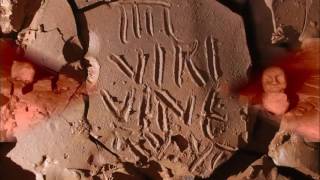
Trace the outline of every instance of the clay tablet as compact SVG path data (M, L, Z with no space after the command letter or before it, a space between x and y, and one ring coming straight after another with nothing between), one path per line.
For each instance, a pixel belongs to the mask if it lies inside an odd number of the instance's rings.
M170 170L175 176L194 175L205 177L209 176L217 166L226 160L238 147L241 141L246 141L246 120L240 115L244 110L237 102L236 98L223 95L223 87L231 87L246 80L246 73L250 63L250 59L246 43L244 29L241 18L214 0L173 0L169 1L155 0L123 0L114 2L90 10L85 13L90 36L89 49L86 57L91 60L96 59L100 66L100 72L96 90L90 97L89 103L88 120L92 127L92 131L106 147L119 156L122 162L129 162L142 167L149 161L155 161L165 168Z

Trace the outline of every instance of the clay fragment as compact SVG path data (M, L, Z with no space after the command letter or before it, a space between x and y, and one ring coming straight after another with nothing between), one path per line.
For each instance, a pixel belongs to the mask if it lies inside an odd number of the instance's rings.
M8 34L14 32L19 32L26 25L27 25L32 18L35 12L39 7L41 1L39 0L32 1L20 0L4 0L0 1L0 32L4 34Z
M246 70L250 63L241 19L230 11L215 1L207 0L201 2L193 0L183 1L137 1L115 1L84 12L88 24L89 32L89 45L86 57L96 60L99 66L91 66L99 71L96 88L89 97L88 120L94 129L102 129L92 131L106 141L106 146L128 162L136 164L141 162L142 168L150 159L155 159L157 163L173 172L173 178L182 176L178 169L193 176L207 177L221 164L228 159L240 145L239 137L246 131L246 122L240 120L240 104L235 100L229 99L221 89L220 84L226 84L231 88L234 84L229 82L238 82L246 79ZM228 27L228 33L239 40L232 39L226 36L222 27ZM98 17L113 17L102 23ZM194 11L199 12L196 19L189 13ZM237 68L231 69L235 64ZM191 133L194 138L190 138Z
M278 44L284 43L288 43L292 45L298 41L302 41L306 35L312 31L318 31L319 35L319 26L315 27L312 27L311 24L319 24L319 20L320 16L319 9L320 11L319 1L311 0L288 1L276 0L272 0L272 6L267 6L273 13L272 20L275 27L274 33L272 37L272 44L280 43ZM290 15L294 13L296 18L292 18Z
M272 158L274 163L279 166L291 167L296 169L307 175L309 175L315 179L319 179L320 177L319 151L320 149L319 143L311 143L305 142L303 138L297 134L286 131L281 131L276 134L269 147L269 151L268 155Z
M74 61L76 60L68 58L68 54L77 52L80 49L82 49L77 36L77 32L75 20L70 6L67 1L59 0L50 0L48 1L43 1L39 9L32 20L31 24L29 26L19 33L18 38L20 45L24 48L26 56L36 64L43 66L49 69L54 71L59 72L61 68L65 65ZM75 59L80 60L82 59Z

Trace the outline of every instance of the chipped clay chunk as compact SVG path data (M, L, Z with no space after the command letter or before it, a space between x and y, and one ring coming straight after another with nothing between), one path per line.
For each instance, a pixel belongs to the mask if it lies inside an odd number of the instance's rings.
M81 48L80 43L75 43L78 42L76 26L75 20L70 6L67 1L63 0L47 0L42 2L31 23L28 27L19 33L18 37L20 45L24 48L26 56L37 64L45 67L57 72L65 65L67 64L70 59L67 58L67 54L75 51L75 47ZM73 43L77 44L75 46L69 45ZM44 51L43 47L46 47Z
M274 163L279 166L283 166L290 167L294 168L316 179L320 179L320 169L319 154L320 148L319 143L317 144L305 142L303 138L295 133L293 133L286 131L281 131L276 134L269 147L269 151L268 155L272 158Z

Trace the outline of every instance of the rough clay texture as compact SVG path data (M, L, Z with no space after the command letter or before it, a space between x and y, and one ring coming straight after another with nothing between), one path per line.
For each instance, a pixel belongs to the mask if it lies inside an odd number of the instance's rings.
M73 44L81 49L81 46L77 37L77 32L76 25L73 13L70 6L68 2L64 0L58 0L52 1L42 1L39 9L36 13L29 27L21 31L18 36L19 43L21 44L25 51L26 56L33 60L37 64L58 72L61 68L72 60L68 58L67 54L74 53L76 57L76 51L69 48Z
M282 25L285 29L285 36L289 37L291 42L298 38L302 39L306 34L310 33L314 36L319 36L319 27L320 11L319 13L320 2L316 0L308 0L286 1L276 0L273 4L273 10L275 14L275 19L277 26ZM296 18L291 18L290 14L294 13Z
M32 1L20 0L4 0L0 1L0 32L4 34L6 34L14 32L19 32L23 27L28 26L34 15L34 13L39 7L41 1L39 0Z
M119 156L121 160L143 165L145 160L154 160L172 171L176 175L185 175L190 174L206 177L234 151L238 148L242 141L246 141L246 120L241 118L242 108L234 97L224 97L224 87L231 87L236 85L232 82L240 82L246 79L245 75L249 65L249 58L241 19L217 2L208 0L199 2L190 0L182 2L174 1L118 1L105 6L100 6L85 13L90 33L89 49L87 56L96 58L100 65L100 76L96 93L91 96L88 114L88 120L92 126L93 131L108 148ZM102 23L97 16L110 17L116 17Z
M100 67L92 70L93 78L100 72L96 90L89 96L85 95L75 99L71 94L67 94L64 108L50 113L48 120L37 124L30 130L17 133L17 145L8 155L11 159L24 168L36 173L40 179L44 174L49 179L84 179L91 176L103 178L126 174L136 177L171 178L194 176L207 177L222 163L226 161L237 149L247 141L247 107L238 105L237 97L228 95L228 90L246 81L246 75L250 62L243 25L240 17L215 1L210 0L164 1L138 0L140 1L118 1L86 11L85 16L89 32L89 46L86 59L98 62ZM66 63L61 50L69 38L77 35L70 9L66 1L45 1L37 13L30 27L21 36L21 44L26 45L26 50L31 56L49 59L39 63L56 70ZM47 51L36 54L44 46L48 47ZM142 175L132 169L139 169L147 174ZM50 60L53 56L57 61ZM30 39L31 34L35 39Z
M283 32L274 33L272 39L276 41L288 43L292 45L299 39L301 41L307 37L319 37L320 33L319 21L320 17L319 8L319 1L313 0L308 0L286 1L279 0L271 1L265 0L270 10L274 14L273 19L275 31L281 30ZM294 13L296 18L291 18L291 14ZM274 3L267 3L272 2Z

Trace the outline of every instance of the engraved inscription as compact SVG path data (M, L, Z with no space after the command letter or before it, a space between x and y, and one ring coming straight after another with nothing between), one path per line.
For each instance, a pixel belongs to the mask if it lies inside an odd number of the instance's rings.
M182 50L181 46L176 46L175 49L175 61L174 72L175 82L177 85L177 86L181 88L182 84L182 75L184 67L184 63Z
M120 117L120 113L119 113L118 109L114 103L114 101L113 101L111 96L108 91L104 90L101 90L100 93L103 101L105 105L106 109L109 109L113 115L117 117L118 118Z
M174 34L174 32L173 25L171 21L170 11L170 6L169 2L162 1L142 0L141 0L133 2L129 1L119 1L116 3L120 4L121 15L120 18L120 37L121 43L126 44L129 42L127 38L128 36L128 32L129 22L131 26L131 22L132 24L132 31L136 39L140 39L142 36L141 31L145 28L146 32L150 35L153 36L155 31L154 30L154 19L152 10L153 9L148 7L152 6L156 7L159 6L163 8L163 22L165 31L167 35L177 41L178 40ZM141 24L142 19L140 10L139 6L147 6L148 8L143 13L145 14L145 18L146 26L142 27ZM126 6L127 6L129 5L131 6L132 16L132 23L129 19L127 14Z
M234 152L238 150L238 148L235 148L224 144L216 143L215 142L215 146L223 150L230 151L230 152Z
M176 85L179 87L183 86L182 85L182 75L186 65L188 71L191 76L193 81L199 86L203 86L206 84L206 80L204 76L200 71L198 67L196 67L193 61L195 53L198 51L198 41L194 41L192 45L191 50L183 50L181 46L182 45L176 45L174 50L175 54L175 60L173 72Z
M134 73L132 69L125 58L124 55L119 56L111 54L109 58L112 62L116 64L121 71L130 78L132 78L134 75Z
M190 139L192 146L191 146L193 150L196 154L199 154L199 143L197 139L195 138L193 134L191 134L190 137Z
M145 69L149 58L149 54L144 54L142 50L140 50L138 54L138 64L136 70L136 78L135 76L136 83L141 84L143 83L143 77L145 73Z
M152 13L149 7L146 11L146 16L145 14L146 18L146 27L147 31L149 34L149 35L153 36L154 34L154 25L153 20L154 22Z
M120 71L128 77L132 79L134 77L135 82L138 84L143 84L143 79L145 74L147 63L149 62L150 54L154 54L153 69L154 74L153 79L154 82L160 89L163 83L165 72L165 67L169 67L166 64L167 56L167 52L174 52L174 61L168 61L168 63L172 63L173 67L173 74L172 76L175 83L179 88L182 88L183 81L182 76L186 68L191 78L192 82L194 82L197 86L202 87L206 85L208 80L206 77L208 73L201 69L196 66L194 62L195 56L199 49L199 44L196 39L192 44L187 44L188 48L183 50L182 45L176 44L172 51L162 46L158 43L155 43L154 47L153 52L149 53L145 53L141 48L137 52L137 59L135 72L129 64L127 59L126 59L125 55L121 55L111 54L109 56L110 61L114 63ZM217 85L218 83L218 79L221 76L217 76Z
M167 7L167 8L171 7L170 3L166 1L154 0L135 0L134 2L135 4L148 5L153 5ZM116 3L125 4L133 4L133 2L132 1L124 0L120 0Z
M163 157L165 153L165 152L171 143L172 136L172 132L170 131L169 130L166 134L165 139L165 141L163 145L161 146L157 157L158 157L158 158L160 161Z
M185 122L187 125L191 125L194 111L196 98L194 97L196 96L191 96L188 101L185 113L184 114L184 118Z
M194 161L192 165L190 166L189 170L192 172L194 172L198 166L200 166L202 162L206 159L213 149L213 145L211 143L204 151L200 157Z
M123 121L128 122L129 118L129 116L133 110L133 106L135 95L135 91L133 88L131 91L127 93L125 100L124 105L121 111L120 112L120 116L125 120Z
M157 86L160 88L163 82L164 69L165 59L165 54L166 52L163 47L162 47L158 44L156 44L155 47L155 61L154 74L154 80Z
M217 166L219 162L222 158L224 154L224 152L220 152L217 156L217 153L212 159L212 168L213 170L216 169Z
M120 22L121 22L120 25L120 39L123 44L129 43L128 42L127 38L128 24L128 20L127 13L124 7L121 6L121 14L120 19L121 17Z
M106 109L110 110L110 111L117 119L122 120L125 122L128 122L129 118L130 115L133 110L133 106L135 95L135 89L133 89L127 93L127 94L124 100L123 106L119 111L119 109L115 104L112 97L108 91L103 89L103 90L100 91L100 94L105 105Z
M133 26L135 37L140 39L141 37L141 30L140 15L139 9L138 5L134 4L132 6L133 22Z
M173 97L174 96L170 95L168 91L163 90L161 91L155 91L156 94L159 99L164 103L179 117L181 117L183 114L183 110L177 102Z
M174 37L174 34L173 25L171 21L170 10L168 8L164 8L163 11L164 23L165 31L168 36L170 36Z
M159 128L160 129L164 132L167 132L168 130L168 108L163 105L163 104L158 101L157 102L157 111L158 115L157 117L157 121L156 121Z
M206 83L206 79L205 81L204 75L202 75L198 68L194 65L193 60L195 54L198 50L198 41L196 41L193 43L193 47L191 51L186 53L186 61L187 67L189 71L189 72L193 78L192 78L195 82L196 84L200 86L204 86Z
M212 36L208 36L205 43L205 48L207 52L206 51L206 56L208 63L208 69L210 73L212 78L217 82L218 82L218 80L221 76L220 70L218 62L216 53L216 49L214 40Z

